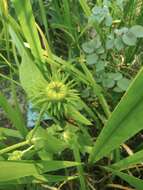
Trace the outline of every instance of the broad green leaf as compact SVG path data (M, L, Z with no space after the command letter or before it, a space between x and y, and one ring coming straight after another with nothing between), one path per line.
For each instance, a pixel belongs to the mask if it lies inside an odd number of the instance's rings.
M11 121L15 128L20 132L22 136L26 136L27 132L27 129L23 121L22 119L21 121L21 116L19 112L14 108L12 107L3 94L0 93L0 107L2 107L5 112L7 116Z
M121 80L118 80L117 85L120 89L125 90L123 91L127 90L128 87L131 81L130 80L126 78L122 78Z
M137 40L136 36L134 34L134 32L133 34L130 30L122 36L122 39L125 44L130 46L134 46L136 44Z
M105 126L98 137L96 141L92 152L89 159L90 162L94 162L100 159L104 156L108 155L111 151L118 147L124 142L143 129L143 116L142 118L143 112L143 92L142 88L143 80L143 69L141 69L141 70L135 78L131 84L129 88L115 109L111 115Z
M100 36L98 35L93 39L88 42L92 45L93 48L94 46L94 50L98 51L97 50L100 48L101 48L102 42L101 44Z
M116 163L111 165L110 167L116 170L122 170L127 169L136 165L137 164L141 164L143 161L143 150L142 150L138 152L137 152L132 155L127 157L127 158L124 159L119 161L119 162Z
M105 25L109 27L110 26L112 25L112 17L109 15L107 15L105 19Z
M116 86L113 90L114 90L114 92L120 93L125 91L120 88Z
M109 78L105 79L102 81L103 86L108 88L112 88L115 84L115 81L113 79Z
M99 54L99 55L104 53L105 51L103 47L102 46L96 50L96 53Z
M0 161L0 168L1 172L0 177L0 183L2 182L6 182L11 180L15 180L23 177L30 176L38 176L43 173L48 172L55 171L61 169L76 166L80 164L76 162L64 161L27 161Z
M102 46L100 39L100 37L99 36L95 36L97 37L89 41L82 44L82 47L85 52L89 54L94 52L96 50L97 51L100 47L101 49L101 44ZM103 48L102 51L104 50ZM99 53L100 55L100 52Z
M98 55L96 53L92 53L94 54L91 54L86 57L87 63L88 65L92 65L97 63L98 59Z
M139 38L143 37L143 26L137 25L133 26L130 28L130 30L135 36Z
M105 62L101 61L99 61L96 65L96 72L99 72L104 70L105 68L105 64L106 66Z
M114 39L107 39L106 44L106 49L112 49L114 46Z
M82 44L82 47L85 52L89 54L94 52L94 48L93 45L88 42L86 42Z
M42 58L42 50L41 46L40 41L36 27L35 20L33 14L31 5L30 1L23 1L21 4L21 1L17 0L12 0L12 1L14 5L15 10L19 21L24 35L26 39L29 44L33 54L35 57L41 60Z
M114 41L114 45L117 50L119 51L124 48L124 44L121 38L119 37L117 37Z
M22 86L28 95L29 97L33 95L37 95L37 92L36 92L38 85L41 89L41 86L45 85L47 82L44 78L42 74L38 68L32 61L29 57L23 57L23 59L19 69L20 81Z
M122 74L118 72L116 73L108 73L108 78L112 79L116 81L121 80L123 76L122 75Z
M106 169L109 171L110 171L115 175L119 176L120 178L124 180L132 186L135 187L136 190L142 190L143 188L143 180L137 178L133 176L131 176L125 173L114 170L113 169L105 168Z

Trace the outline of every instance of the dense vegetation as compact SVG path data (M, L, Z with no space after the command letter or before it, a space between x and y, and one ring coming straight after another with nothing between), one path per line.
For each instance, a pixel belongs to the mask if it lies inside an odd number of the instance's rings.
M142 137L143 123L143 72L142 68L143 58L143 0L8 0L0 0L0 124L0 190L42 190L46 189L57 190L102 190L106 189L143 190L143 148Z

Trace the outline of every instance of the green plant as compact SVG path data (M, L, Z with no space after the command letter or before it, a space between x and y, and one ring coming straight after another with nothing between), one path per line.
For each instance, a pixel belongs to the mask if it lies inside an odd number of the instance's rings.
M2 24L5 30L1 37L6 40L6 52L2 53L1 57L8 66L10 75L2 74L3 79L10 81L13 94L14 107L1 92L0 97L0 104L15 129L0 128L0 167L3 172L0 175L0 189L55 189L59 190L65 185L65 189L79 189L83 190L92 189L104 189L113 187L118 188L115 175L122 179L123 188L126 189L124 181L137 189L141 190L143 185L142 180L134 176L142 175L137 165L142 163L142 150L138 150L134 147L135 153L131 156L124 157L123 149L130 153L130 147L123 143L129 143L127 141L143 129L142 109L143 110L142 98L143 94L142 89L143 72L142 68L134 79L133 78L137 71L133 67L136 62L141 64L141 58L142 48L139 42L143 36L143 26L141 26L139 21L142 17L141 8L133 10L138 4L133 1L128 8L130 1L115 0L117 1L97 1L96 6L92 0L88 5L86 0L74 1L61 0L63 1L54 0L49 2L40 0L38 1L26 1L12 0L8 5L7 1L2 0L0 3L0 9ZM35 125L33 129L27 129L18 101L16 84L22 87L34 109L38 112ZM62 51L57 49L60 39L56 31L59 31L63 38L61 42ZM37 18L34 10L34 5L42 16ZM51 118L44 121L43 117L45 113ZM76 7L75 15L72 17L71 10ZM102 179L106 180L102 184L94 182ZM113 178L109 175L105 178L106 173L113 173ZM138 14L139 20L132 16ZM136 175L131 177L130 173ZM127 6L129 13L126 13ZM49 11L49 16L47 12L46 7ZM13 176L13 169L15 173Z

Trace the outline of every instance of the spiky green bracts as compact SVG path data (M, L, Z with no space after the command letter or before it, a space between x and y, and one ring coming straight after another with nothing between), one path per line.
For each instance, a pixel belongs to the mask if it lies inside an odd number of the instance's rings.
M35 107L37 108L41 108L44 106L49 115L59 118L62 118L67 116L72 118L85 124L90 124L90 122L83 116L80 113L77 109L79 105L80 99L78 95L77 90L74 89L74 85L75 85L73 81L68 82L68 78L64 75L59 73L55 73L54 76L49 77L48 80L45 79L40 71L36 65L31 61L30 63L26 62L26 63L23 62L20 67L20 79L21 83L29 98L32 102Z

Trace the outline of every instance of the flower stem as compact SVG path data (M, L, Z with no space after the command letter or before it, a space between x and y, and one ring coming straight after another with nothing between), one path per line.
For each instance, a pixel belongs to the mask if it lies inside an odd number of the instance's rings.
M10 146L2 149L1 151L0 149L0 155L4 154L5 153L9 152L16 149L29 144L29 141L27 140L22 142L21 142Z

